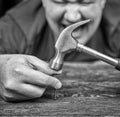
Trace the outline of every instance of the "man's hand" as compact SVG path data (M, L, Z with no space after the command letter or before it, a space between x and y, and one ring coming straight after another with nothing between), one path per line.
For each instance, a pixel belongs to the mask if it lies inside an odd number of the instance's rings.
M60 81L56 78L51 75L58 74L62 73L61 72L57 72L50 69L47 63L33 56L24 55L20 55L14 54L16 55L1 55L0 58L0 93L1 97L7 101L19 101L31 99L37 98L42 96L47 86L49 86L53 87L57 89L61 88L62 85Z

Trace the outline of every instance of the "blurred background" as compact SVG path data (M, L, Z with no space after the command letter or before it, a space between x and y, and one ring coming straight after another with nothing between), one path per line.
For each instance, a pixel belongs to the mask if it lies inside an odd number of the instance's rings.
M12 7L17 4L21 1L23 0L0 0L0 16L4 15L5 12Z

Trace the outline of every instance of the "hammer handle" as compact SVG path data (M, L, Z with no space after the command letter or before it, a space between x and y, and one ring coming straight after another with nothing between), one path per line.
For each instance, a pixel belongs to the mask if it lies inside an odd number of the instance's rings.
M77 45L77 50L81 51L82 52L86 53L99 59L114 66L116 66L114 67L118 70L120 70L120 60L119 59L115 59L101 53L90 48L83 45L79 43Z

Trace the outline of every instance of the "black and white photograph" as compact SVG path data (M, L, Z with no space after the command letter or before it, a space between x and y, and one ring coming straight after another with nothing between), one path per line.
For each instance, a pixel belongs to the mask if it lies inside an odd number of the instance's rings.
M120 0L0 0L0 117L72 117L120 117Z

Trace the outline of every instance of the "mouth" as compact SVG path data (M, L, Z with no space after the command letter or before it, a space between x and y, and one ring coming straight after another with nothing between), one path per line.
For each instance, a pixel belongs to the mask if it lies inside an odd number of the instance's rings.
M67 27L75 23L61 23L60 26L61 28L59 29L63 30ZM73 31L76 31L80 29L84 29L89 23L82 25L75 30ZM76 21L76 23L77 23L77 22Z

